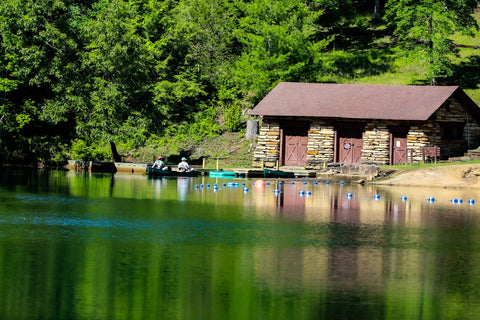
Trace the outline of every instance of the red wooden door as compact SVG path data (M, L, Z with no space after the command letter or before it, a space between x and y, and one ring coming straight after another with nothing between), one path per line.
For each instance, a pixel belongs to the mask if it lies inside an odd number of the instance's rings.
M293 136L285 135L285 158L284 165L289 166L304 166L306 163L306 156L308 140L308 136Z
M407 138L400 137L396 137L394 136L392 140L392 153L393 155L392 164L405 164L407 159Z
M361 138L341 137L339 139L338 153L339 157L339 162L356 164L361 162L361 153L363 145L363 141Z

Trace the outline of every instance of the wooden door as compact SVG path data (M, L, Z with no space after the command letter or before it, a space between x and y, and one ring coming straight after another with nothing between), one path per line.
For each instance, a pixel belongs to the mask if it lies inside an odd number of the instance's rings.
M398 126L389 127L390 133L390 165L402 164L406 164L408 155L407 152L407 137L409 129L408 127Z
M306 156L308 140L308 136L303 136L285 135L285 158L284 165L289 166L304 166L306 163Z
M405 164L407 160L407 138L405 137L399 137L393 136L392 141L392 163L393 165L400 164Z
M361 154L363 146L363 139L354 137L339 137L338 142L339 140L338 149L338 155L339 162L346 163L359 164L361 161Z

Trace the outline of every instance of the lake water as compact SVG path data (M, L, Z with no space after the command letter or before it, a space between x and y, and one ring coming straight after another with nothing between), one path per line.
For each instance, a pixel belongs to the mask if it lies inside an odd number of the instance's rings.
M310 180L283 181L267 180L265 187L255 179L172 178L149 179L143 175L77 173L53 171L24 171L0 169L0 319L348 319L478 319L480 312L480 192L476 190L435 188L409 188L317 182Z

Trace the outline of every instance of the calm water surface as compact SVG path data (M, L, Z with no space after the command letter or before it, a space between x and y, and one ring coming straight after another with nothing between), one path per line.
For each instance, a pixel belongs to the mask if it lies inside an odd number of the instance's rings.
M292 184L287 180L279 186L276 179L263 186L254 179L171 178L149 179L141 175L84 174L52 171L31 172L0 169L0 319L352 319L478 319L480 312L480 192L475 190L365 186L297 180ZM462 199L463 203L452 204L451 199ZM478 200L478 204L468 204L470 199Z

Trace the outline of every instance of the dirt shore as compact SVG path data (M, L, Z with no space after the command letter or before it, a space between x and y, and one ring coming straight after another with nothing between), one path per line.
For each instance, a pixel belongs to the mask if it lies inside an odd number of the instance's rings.
M409 171L398 171L391 174L387 177L381 180L372 182L376 184L393 185L418 186L468 188L480 188L480 164L458 164L438 167L422 168L416 169Z

